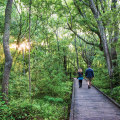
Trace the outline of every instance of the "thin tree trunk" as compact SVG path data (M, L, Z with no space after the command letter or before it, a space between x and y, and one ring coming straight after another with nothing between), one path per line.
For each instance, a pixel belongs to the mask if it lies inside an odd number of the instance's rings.
M77 63L77 67L79 70L79 63L78 54L76 42L76 36L74 40L75 44L76 55L77 59L76 57Z
M59 62L58 60L59 63L59 67L60 65L60 48L58 36L58 30L57 28L55 32L56 36L57 44L58 54Z
M67 58L65 54L64 56L64 68L66 75L67 73Z
M60 49L59 48L59 44L58 35L58 31L57 29L55 33L56 35L57 43L58 51L58 53Z
M67 75L67 60L66 51L63 47L64 57L64 69Z
M67 67L68 65L67 70L68 74L70 71L70 64L69 59L68 57Z
M30 41L31 28L31 8L32 0L30 0L29 7L29 93L31 97L31 81L30 68L30 52L31 44L30 46L31 39Z
M23 75L25 75L25 55L24 54L25 50L23 49L22 48L23 60Z
M10 29L10 24L11 18L12 6L13 0L8 0L5 12L5 24L4 31L3 42L3 46L5 57L5 64L3 77L2 86L3 100L5 100L6 103L8 103L8 94L9 80L10 71L12 66L12 58L9 47L9 43Z

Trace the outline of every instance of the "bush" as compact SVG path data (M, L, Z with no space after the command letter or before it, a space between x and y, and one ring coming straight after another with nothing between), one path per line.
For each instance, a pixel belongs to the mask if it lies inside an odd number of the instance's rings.
M116 103L117 101L120 105L120 86L116 86L118 87L113 88L111 96L112 96L112 98L116 100Z
M6 120L6 118L10 118L11 111L10 111L9 107L4 103L6 102L2 100L2 96L0 96L0 120Z
M8 120L6 119L15 120L30 120L34 119L39 120L60 120L64 118L64 117L67 118L67 112L68 106L67 108L66 104L56 104L56 101L57 102L63 102L62 99L58 98L55 99L55 101L51 98L45 97L48 101L49 98L50 103L46 101L42 100L37 100L37 99L32 101L20 99L18 100L13 100L8 106L3 103L5 102L0 102L1 107L0 110L1 111L0 116L1 120ZM54 105L53 102L53 100L55 103ZM52 99L52 104L51 102ZM66 107L66 111L65 109Z

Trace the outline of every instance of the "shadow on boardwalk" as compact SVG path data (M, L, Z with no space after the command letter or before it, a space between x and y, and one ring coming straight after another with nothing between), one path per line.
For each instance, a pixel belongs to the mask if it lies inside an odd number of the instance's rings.
M87 83L84 79L83 81L83 85L82 88L79 88L78 84L78 80L74 80L73 88L72 101L71 108L70 119L68 120L120 120L120 109L115 105L108 99L102 94L93 87L90 89L88 89Z

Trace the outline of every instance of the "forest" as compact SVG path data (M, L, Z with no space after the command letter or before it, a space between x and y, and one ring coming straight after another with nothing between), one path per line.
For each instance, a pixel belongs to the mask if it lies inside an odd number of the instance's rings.
M92 84L120 104L120 0L0 0L0 120L67 120L69 116L71 102L73 79L77 77L77 72L78 68L82 68L84 73L88 65L91 65L95 76L92 82Z

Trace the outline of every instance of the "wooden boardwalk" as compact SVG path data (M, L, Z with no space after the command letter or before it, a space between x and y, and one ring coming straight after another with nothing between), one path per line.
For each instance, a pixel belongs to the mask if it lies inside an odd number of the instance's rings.
M114 104L107 98L97 90L93 87L90 89L88 89L87 83L84 79L83 82L82 88L79 88L78 84L78 80L76 80L78 79L74 80L73 89L72 100L70 116L69 120L120 120L120 108L118 107Z

